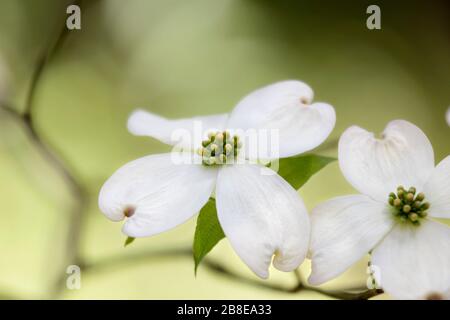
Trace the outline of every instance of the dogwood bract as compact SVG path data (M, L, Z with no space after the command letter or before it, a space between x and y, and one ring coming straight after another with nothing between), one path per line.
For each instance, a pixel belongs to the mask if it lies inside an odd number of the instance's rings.
M171 120L140 110L133 112L128 121L129 131L134 134L153 137L167 144L184 146L198 160L193 163L173 163L173 154L169 153L146 156L124 165L108 179L100 191L99 208L110 220L119 221L127 217L122 231L130 237L142 237L154 235L176 227L198 213L214 191L219 221L224 232L239 257L260 277L267 278L269 267L274 254L273 265L281 271L292 271L303 261L309 244L310 226L307 211L296 191L287 182L274 172L268 175L261 174L262 170L272 170L256 163L235 163L240 152L248 149L243 138L232 134L234 129L276 129L279 136L279 157L288 157L313 149L327 138L335 125L335 113L333 107L324 103L312 103L313 93L310 87L300 81L283 81L260 89L243 98L229 115L224 114L186 119ZM201 139L192 139L194 123L202 122L204 130ZM174 139L173 133L181 128L187 135Z
M448 156L435 167L433 149L428 139L420 129L407 121L397 120L389 123L378 140L374 134L355 126L349 128L342 135L339 142L339 162L342 173L350 184L362 194L339 197L328 201L313 209L311 218L312 228L311 248L312 272L309 282L316 285L327 281L342 273L371 250L371 264L376 282L388 293L397 298L406 299L444 297L450 289L450 228L446 225L434 220L434 218L450 218L450 156Z

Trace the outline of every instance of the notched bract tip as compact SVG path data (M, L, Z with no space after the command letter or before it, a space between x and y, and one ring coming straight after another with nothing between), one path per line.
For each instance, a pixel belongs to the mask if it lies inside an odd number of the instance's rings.
M129 218L134 215L136 208L132 206L128 206L124 209L123 213L125 217Z

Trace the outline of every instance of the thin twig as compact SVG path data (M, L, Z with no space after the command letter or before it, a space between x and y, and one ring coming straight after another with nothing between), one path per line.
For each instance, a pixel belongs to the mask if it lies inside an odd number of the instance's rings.
M360 290L356 293L354 289L340 290L327 290L303 284L301 280L301 276L298 270L293 272L296 277L297 283L294 287L288 287L259 280L246 277L235 272L222 265L207 258L201 263L207 270L234 281L244 284L278 292L291 293L297 293L307 291L319 293L332 298L356 300L361 299L368 299L384 292L380 290ZM190 259L192 256L192 248L175 248L168 250L157 250L143 251L130 254L110 257L89 263L81 264L83 272L94 272L105 271L105 269L113 269L121 266L121 268L141 262L155 261L162 258L185 257Z
M21 123L22 123L28 136L34 145L44 158L48 160L52 167L59 173L66 183L76 201L74 206L71 210L68 234L64 251L66 256L65 259L66 265L76 263L79 258L79 249L82 220L87 202L87 196L85 190L82 185L77 179L73 169L68 165L68 161L64 159L60 152L57 154L55 147L44 141L34 125L35 101L35 97L39 83L42 77L45 68L56 54L67 36L69 31L64 23L53 45L50 45L41 56L33 73L30 86L25 105L25 110L23 114L10 106L2 105L1 109L5 111ZM62 270L55 281L52 292L52 296L56 295L62 290L65 277L66 277L65 270ZM71 3L79 5L81 1L76 0Z
M65 20L63 25L59 32L58 36L55 38L54 43L48 46L39 58L31 80L30 88L29 93L27 97L25 105L24 118L31 118L31 113L35 111L34 105L35 95L37 90L39 80L40 80L44 70L48 63L52 60L55 55L59 50L63 43L69 33L69 29L66 27ZM71 5L80 5L81 0L72 1Z
M259 280L247 278L236 273L219 264L218 264L207 259L205 259L204 265L210 270L216 272L233 280L271 290L289 293L297 293L303 291L308 291L322 294L332 298L352 300L365 300L380 294L384 291L373 289L354 293L349 290L327 290L303 284L297 270L294 273L298 282L294 287L289 288L282 286L260 281Z
M37 132L34 125L33 118L33 112L35 112L35 106L34 102L39 82L41 79L45 68L54 57L64 42L69 32L64 21L57 37L53 44L43 53L39 60L33 76L23 117L25 124L28 128L32 139L36 142L44 156L52 162L54 166L65 180L70 188L75 199L75 204L70 213L69 228L64 251L66 255L64 265L76 264L79 259L79 253L81 230L84 214L87 204L87 195L82 185L77 179L73 169L68 165L68 161L64 159L61 154L57 155L55 153L56 147L51 147L45 143ZM65 270L61 270L54 283L52 295L57 295L62 291L66 276ZM81 1L75 0L70 4L80 5Z
M192 257L192 249L188 248L180 247L181 248L176 248L152 251L151 252L145 251L146 252L128 253L124 255L110 257L95 261L91 262L86 262L80 261L79 265L83 272L98 271L103 271L107 269L119 267L125 267L135 263L143 262L149 260L170 258L179 257Z
M33 145L50 164L55 171L57 171L64 180L69 188L72 195L75 199L74 207L71 208L68 235L64 252L66 256L64 259L65 265L76 264L79 259L78 255L79 251L81 228L83 213L87 204L87 194L82 186L75 177L72 170L67 167L66 162L60 155L58 156L53 152L54 148L49 146L48 142L44 142L41 137L37 132L31 120L32 117L28 118L20 114L12 108L2 105L1 109L5 111L22 124L29 138ZM65 270L61 270L57 277L53 286L52 296L57 294L61 291L66 275Z

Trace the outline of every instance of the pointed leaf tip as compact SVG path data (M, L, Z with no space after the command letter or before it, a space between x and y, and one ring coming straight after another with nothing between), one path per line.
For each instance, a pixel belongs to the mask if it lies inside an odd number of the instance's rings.
M127 237L124 244L124 247L126 247L134 241L136 239L133 237Z
M336 160L335 158L311 154L305 155L279 159L279 167L278 174L286 180L291 186L297 190L301 188L313 175L322 169L327 165L332 162Z
M195 265L194 269L195 277L197 274L197 269L202 260L225 235L219 223L217 215L215 199L211 198L201 210L197 219L197 224L194 237L193 250L193 256Z

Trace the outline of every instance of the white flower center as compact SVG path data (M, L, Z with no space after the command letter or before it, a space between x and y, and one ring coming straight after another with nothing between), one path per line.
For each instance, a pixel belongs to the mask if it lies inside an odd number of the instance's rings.
M198 154L202 157L202 161L203 165L209 166L214 165L220 165L233 163L237 156L238 152L242 145L237 135L231 135L227 130L222 132L212 132L208 134L208 139L202 142L202 146L198 150Z
M429 202L424 202L425 196L423 193L418 193L416 196L416 188L412 187L407 190L406 191L402 185L397 188L397 193L392 192L389 195L388 203L393 207L393 215L403 222L409 222L416 226L420 225L420 220L428 215L426 211L430 206Z

